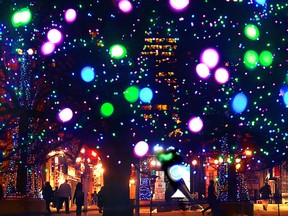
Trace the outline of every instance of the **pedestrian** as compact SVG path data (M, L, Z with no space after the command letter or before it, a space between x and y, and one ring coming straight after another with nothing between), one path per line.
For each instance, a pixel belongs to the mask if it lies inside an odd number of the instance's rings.
M63 204L64 201L65 203L65 211L68 215L69 211L70 213L69 208L69 200L71 200L72 196L71 187L68 183L68 182L67 178L64 183L61 184L58 190L59 200L59 202L57 208L57 212L58 214Z
M50 182L46 182L44 187L43 188L42 192L43 198L45 201L46 206L46 210L47 212L51 212L50 208L50 204L53 198L53 193L52 186L51 188Z
M103 210L105 203L105 189L103 185L98 193L98 201L99 213L102 213L103 211Z
M263 210L267 211L268 209L268 204L270 199L270 195L272 195L271 191L271 187L268 183L268 181L265 181L265 185L261 187L259 191L261 195L262 198Z
M77 183L73 198L73 204L76 203L76 216L81 216L82 208L82 207L84 204L84 192L82 190L82 183L78 182L80 183Z
M58 207L59 201L58 186L55 186L55 190L53 192L53 207L56 208Z
M202 210L202 215L204 215L204 214L207 210L211 209L212 214L214 211L215 213L215 209L217 204L216 205L217 199L217 197L215 189L214 182L213 180L210 180L210 183L208 187L208 195L207 199L209 206Z
M96 191L94 191L92 195L92 203L90 204L95 205L97 204L97 198L98 196Z

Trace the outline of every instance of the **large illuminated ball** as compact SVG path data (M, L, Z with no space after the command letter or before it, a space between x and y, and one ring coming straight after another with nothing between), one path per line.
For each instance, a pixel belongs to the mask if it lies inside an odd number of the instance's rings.
M205 79L207 79L210 75L210 71L209 67L205 64L204 63L201 63L197 64L196 68L196 72L199 77Z
M116 59L120 59L126 56L127 51L125 47L124 46L119 44L114 44L116 45L111 46L109 50L110 55L111 57Z
M128 0L120 0L118 4L119 9L123 12L126 13L128 13L132 11L133 7L130 1Z
M55 44L54 44L49 41L44 43L41 45L41 52L42 54L47 56L48 55L52 54L54 52L55 48Z
M230 75L229 77L229 73L226 68L219 68L215 71L214 76L216 81L221 84L225 84L229 79Z
M113 114L114 110L114 107L111 103L107 102L103 104L102 105L100 108L100 114L104 117L109 117Z
M283 97L283 100L287 108L288 104L288 92L286 92Z
M246 95L242 93L238 93L232 100L232 109L233 109L235 113L241 113L246 109L248 101Z
M146 103L150 103L153 97L153 93L151 89L147 87L146 87L142 89L141 88L139 95L141 101Z
M65 16L64 14L66 22L71 23L75 21L77 16L77 14L75 10L71 8L67 10L66 9Z
M219 61L219 55L217 51L215 49L211 48L208 48L206 49L201 53L200 58L202 63L204 63L211 69L215 68Z
M61 110L58 114L58 119L62 122L67 122L71 120L73 116L73 113L71 109L69 108L65 108Z
M135 86L131 86L129 87L123 92L124 96L124 97L128 102L133 103L137 101L139 96L139 88Z
M146 142L142 141L141 141L137 143L134 148L134 152L137 157L141 157L145 156L148 152L149 148L149 146Z
M263 6L265 5L266 1L267 0L255 0L256 2L257 3Z
M28 24L31 20L32 19L32 15L30 9L28 8L22 8L21 10L17 11L12 15L12 20L11 18L12 25L16 28L20 26L24 26Z
M93 81L95 77L95 73L93 68L89 66L84 67L81 71L81 77L85 82L89 82Z
M245 52L244 57L244 62L245 66L249 69L253 69L256 68L259 58L257 53L253 50L249 50Z
M189 0L169 0L169 4L171 9L174 11L179 12L184 10L188 7L189 3Z
M273 56L271 52L267 51L262 51L259 56L259 61L262 66L267 67L271 65L273 61Z
M244 29L244 33L246 37L252 40L256 40L258 39L260 34L259 31L258 27L252 24L247 24L249 25L246 25Z
M175 181L176 182L182 179L183 168L179 165L178 164L174 165L168 168L168 174L171 180Z
M188 124L188 128L191 132L196 133L200 132L203 128L203 122L201 118L199 117L193 117L189 119Z
M280 95L283 96L284 96L285 93L288 92L288 85L286 84L287 85L283 85L280 89Z
M52 29L48 31L47 35L47 39L52 43L56 44L61 42L62 38L62 34L59 30L55 29Z

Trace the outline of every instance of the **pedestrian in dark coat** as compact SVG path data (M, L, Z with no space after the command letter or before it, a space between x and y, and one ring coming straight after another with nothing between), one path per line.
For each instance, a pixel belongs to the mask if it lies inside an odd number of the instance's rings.
M209 209L211 209L212 213L214 212L217 204L216 205L217 199L217 197L215 189L214 182L213 180L210 180L210 183L208 187L208 195L207 199L209 206L207 207L203 210L202 209L202 214L203 216L205 212Z
M84 204L84 192L82 190L82 183L78 182L80 183L77 183L73 198L73 203L76 203L76 216L81 216L82 208L82 207Z
M98 193L98 204L97 204L99 208L99 213L102 213L103 211L103 210L105 203L105 189L103 185Z
M43 198L44 199L46 204L46 208L47 212L51 212L50 208L50 204L52 200L53 196L53 192L52 188L50 184L50 182L46 182L45 186L44 187L42 192Z
M270 199L270 195L272 195L271 190L271 188L267 181L266 181L264 186L261 187L259 191L263 200L262 199L263 208L266 212L268 209L268 204Z

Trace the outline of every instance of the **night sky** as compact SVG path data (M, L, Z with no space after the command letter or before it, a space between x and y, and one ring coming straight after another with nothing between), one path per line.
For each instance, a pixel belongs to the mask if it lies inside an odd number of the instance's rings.
M188 6L181 11L173 11L167 0L140 0L130 1L133 7L131 12L125 13L118 8L118 1L105 0L65 1L1 1L0 5L3 9L0 16L1 68L6 76L0 87L12 90L18 100L18 104L28 110L40 110L44 113L43 122L53 122L53 126L42 130L37 139L56 143L57 137L52 137L47 131L55 129L78 136L93 137L96 148L101 148L103 140L121 136L122 128L129 128L130 143L129 148L139 141L144 139L151 147L156 144L167 146L175 146L185 152L192 151L196 153L214 151L221 153L221 143L226 142L232 152L241 152L247 147L253 151L255 160L277 161L287 157L287 114L288 92L287 76L288 68L288 3L284 1L245 0L241 1L207 0L190 0ZM181 122L177 126L184 135L171 138L167 135L173 130L173 121L169 115L163 116L155 122L143 119L141 107L145 103L139 99L133 103L124 100L123 93L128 86L136 86L140 89L150 87L153 93L157 87L154 80L155 70L141 54L144 46L144 38L148 36L153 37L169 37L178 39L175 55L177 61L173 67L177 78L178 112ZM207 48L212 48L218 51L219 60L215 68L211 67L207 78L202 78L196 74L196 66L202 62L200 55ZM58 29L62 34L62 39L49 54L41 52L42 45L46 43L49 29ZM16 27L11 24L12 14L23 8L29 8L33 17L29 23ZM12 118L18 115L11 104L12 94L1 94L2 114L12 113ZM113 44L122 44L127 50L127 54L121 59L113 58L108 51ZM188 121L193 115L203 120L203 129L195 134L188 129ZM57 120L57 113L68 106L74 114L71 121L62 123ZM241 93L248 102L239 113L231 107L236 95ZM217 83L214 77L217 68L226 68L230 78L224 83ZM95 76L92 81L86 82L81 79L81 69L86 66L90 66ZM105 101L114 105L114 113L108 117L102 116L99 109ZM248 38L244 30L250 23L259 31L259 36L253 39ZM76 20L68 23L64 13L70 8L74 9L77 15ZM241 146L238 139L248 134L253 137L253 147L248 144ZM248 66L244 56L249 49L255 51L250 60L256 58L255 62ZM1 130L7 129L12 122L1 118ZM165 88L156 97L161 98L168 97ZM35 51L32 55L23 54L19 49L26 53L30 47ZM268 57L260 58L262 51L268 51ZM205 143L204 147L200 145L201 141Z

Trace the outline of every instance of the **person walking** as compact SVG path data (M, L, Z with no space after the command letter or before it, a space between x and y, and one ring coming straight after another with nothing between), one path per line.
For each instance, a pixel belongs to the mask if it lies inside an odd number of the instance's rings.
M55 190L53 192L53 207L57 209L59 201L58 186L55 186Z
M98 202L97 204L99 208L99 213L102 213L103 211L104 206L105 202L105 191L104 191L105 189L103 185L98 193Z
M263 210L267 211L268 209L268 204L270 199L270 195L272 195L271 191L271 187L268 183L268 181L266 181L264 186L261 187L259 191L261 195L262 198Z
M67 178L66 181L60 185L59 190L58 188L59 202L57 208L57 212L58 214L63 204L64 201L65 203L65 211L68 215L69 211L70 213L69 208L69 201L72 197L71 187L68 183L68 182Z
M78 182L80 183L77 183L73 198L73 203L76 203L76 216L81 216L82 208L82 207L84 204L84 192L82 190L82 183Z
M210 183L208 187L208 196L207 198L209 206L202 210L202 215L204 215L207 210L211 209L212 214L214 212L215 212L217 197L215 189L214 182L213 180L210 180Z
M50 183L51 182L46 182L44 187L42 191L43 198L45 201L46 206L46 210L47 212L51 212L50 208L50 204L52 200L53 195L53 191L51 186Z

